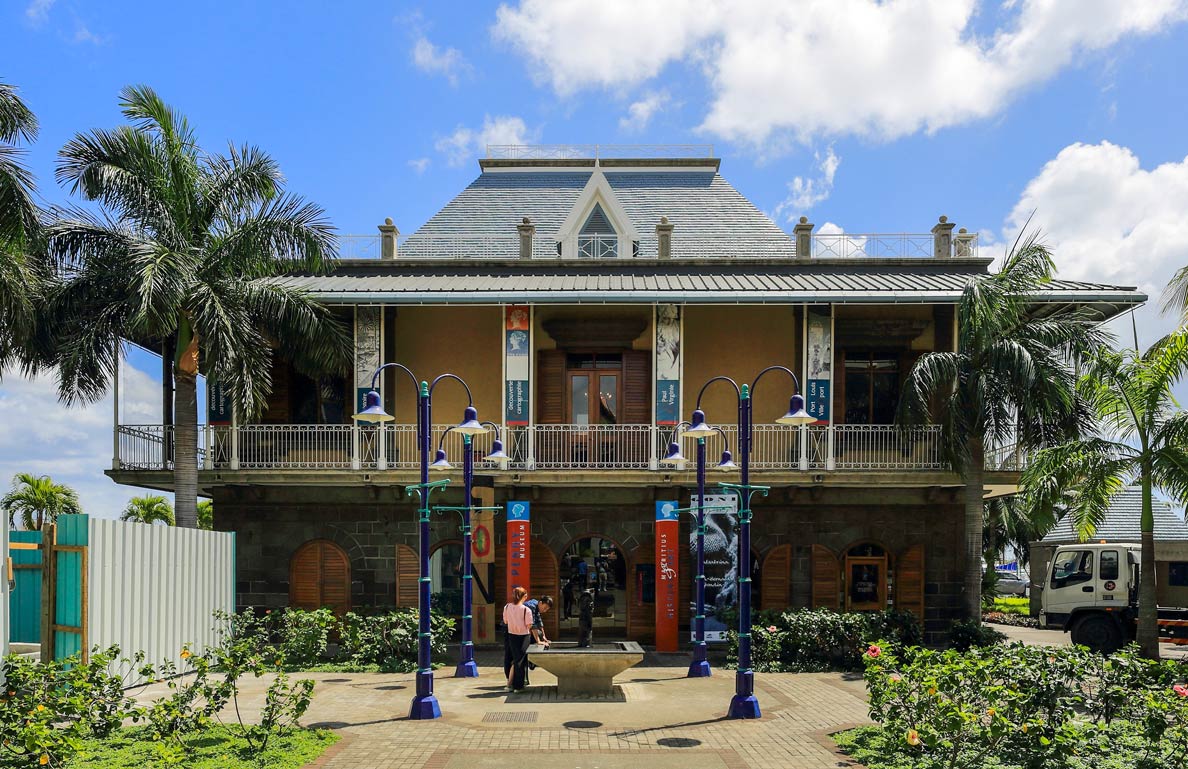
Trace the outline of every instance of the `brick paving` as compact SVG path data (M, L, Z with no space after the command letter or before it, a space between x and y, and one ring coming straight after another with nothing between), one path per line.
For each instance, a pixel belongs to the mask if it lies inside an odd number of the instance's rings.
M341 746L316 764L325 769L485 769L561 767L576 769L673 769L697 766L706 769L861 769L834 751L827 734L868 720L862 682L857 677L834 674L757 674L755 683L764 718L752 721L732 721L723 717L733 691L733 672L717 669L710 679L686 679L682 667L635 667L615 679L623 694L621 701L563 702L547 695L556 680L540 668L532 673L532 684L541 692L511 695L502 690L501 669L482 667L478 679L454 679L451 666L438 671L435 687L444 717L434 721L408 721L406 716L413 689L413 675L315 673L296 675L318 681L312 707L302 723L336 730L346 738ZM255 719L268 678L242 681L241 708L246 719Z

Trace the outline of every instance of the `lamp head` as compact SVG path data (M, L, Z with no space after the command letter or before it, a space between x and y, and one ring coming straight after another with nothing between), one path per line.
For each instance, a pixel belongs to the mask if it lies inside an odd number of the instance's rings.
M727 449L722 452L721 460L715 469L726 472L732 471L738 469L738 466L733 461L731 452Z
M687 438L707 438L713 435L717 430L705 422L705 413L700 409L696 409L693 413L689 427L684 431L683 435Z
M465 410L462 422L452 429L460 434L473 436L487 433L489 429L478 421L477 410L472 406L468 406Z
M484 460L493 461L506 461L511 458L505 453L502 441L498 439L494 439L492 442L491 451L485 455Z
M376 423L392 421L394 417L386 412L383 408L380 394L374 389L366 393L365 398L364 407L360 412L353 415L352 419L363 422Z
M681 454L679 444L675 442L669 443L668 452L664 457L659 460L659 463L665 465L678 465L687 461Z
M436 450L434 462L429 465L430 469L437 471L447 471L453 469L453 467L448 460L444 449L440 448Z
M776 419L776 423L790 425L798 426L810 424L816 422L816 418L806 412L804 408L804 400L802 396L794 393L791 397L788 411L785 415Z

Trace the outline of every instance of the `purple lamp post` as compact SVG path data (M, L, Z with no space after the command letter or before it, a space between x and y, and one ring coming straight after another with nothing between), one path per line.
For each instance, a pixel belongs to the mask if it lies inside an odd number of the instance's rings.
M684 431L685 438L696 438L702 441L718 430L705 422L705 415L701 408L702 397L709 386L718 380L732 384L738 400L738 437L741 468L741 484L721 483L719 487L738 495L739 534L737 559L739 575L739 647L735 694L729 708L728 717L733 719L758 718L761 714L758 701L755 696L751 654L751 561L750 545L751 499L755 493L767 494L769 487L749 484L749 470L752 435L752 405L751 394L764 375L773 370L783 371L792 378L794 387L787 414L775 420L778 424L801 426L817 421L804 410L804 399L799 393L799 381L791 370L782 366L770 366L759 373L752 384L739 386L733 379L723 376L716 376L707 381L700 390L689 428Z
M405 372L410 378L418 394L417 424L420 455L420 483L407 487L406 492L410 495L417 493L419 501L419 596L418 669L416 675L416 693L412 701L409 718L414 720L438 718L441 714L439 703L433 692L433 672L431 660L430 590L429 567L429 529L430 513L429 500L432 492L448 485L449 479L429 482L429 457L431 446L431 404L432 394L438 383L445 379L452 379L461 384L466 391L469 405L465 409L463 421L452 429L467 436L486 433L488 429L479 422L471 393L464 380L450 373L440 375L431 382L419 381L410 369L399 363L388 363L381 366L373 373L372 388L365 396L364 408L352 417L359 421L377 423L393 421L394 417L384 411L378 388L379 378L384 369L395 368Z
M694 618L694 640L693 657L686 677L708 677L713 674L708 660L705 636L705 590L704 555L705 515L708 510L725 510L733 508L709 507L705 504L706 452L705 437L697 439L696 471L698 502L696 506L677 511L693 513L697 523L696 614ZM676 437L681 428L689 426L689 422L681 422L674 429L668 453L659 463L667 465L678 465L687 460L681 455ZM738 468L733 461L725 433L719 428L712 428L722 437L725 448L716 469L727 472Z
M472 436L464 433L463 438L464 453L463 458L463 492L464 504L460 507L437 506L433 509L438 512L456 511L462 519L461 530L463 534L463 580L462 635L458 663L454 677L478 677L478 668L475 660L472 636L472 597L473 593L472 558L472 532L471 515L474 510L487 509L498 510L502 508L477 508L472 505L473 463ZM502 462L509 458L503 448L498 425L484 420L483 425L491 427L495 432L496 436L492 443L492 449L483 460ZM437 471L449 471L453 466L449 463L444 447L445 437L455 427L450 427L441 436L435 458L430 468Z

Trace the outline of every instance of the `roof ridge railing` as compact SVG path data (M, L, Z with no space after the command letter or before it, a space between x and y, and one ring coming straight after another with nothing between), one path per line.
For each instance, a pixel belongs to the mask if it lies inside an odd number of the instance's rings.
M550 160L596 159L634 159L677 158L714 159L714 144L596 144L486 144L486 159Z

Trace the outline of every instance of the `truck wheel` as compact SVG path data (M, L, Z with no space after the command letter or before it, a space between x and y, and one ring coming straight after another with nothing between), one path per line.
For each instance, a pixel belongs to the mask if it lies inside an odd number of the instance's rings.
M1111 618L1099 615L1090 615L1078 620L1071 630L1071 639L1074 644L1085 646L1096 653L1109 654L1114 652L1122 647L1122 636L1117 624Z

